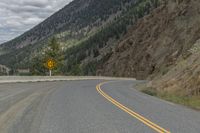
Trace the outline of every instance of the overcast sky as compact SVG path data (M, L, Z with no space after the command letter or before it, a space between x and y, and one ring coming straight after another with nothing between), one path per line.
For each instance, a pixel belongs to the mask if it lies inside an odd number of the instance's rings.
M73 0L0 0L0 44L4 42L14 38L36 25L52 14L66 5Z

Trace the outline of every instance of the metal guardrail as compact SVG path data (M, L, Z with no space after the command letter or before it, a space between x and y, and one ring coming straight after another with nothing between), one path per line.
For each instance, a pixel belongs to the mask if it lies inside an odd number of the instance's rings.
M8 83L25 82L35 82L52 81L60 81L77 80L91 80L95 79L104 80L136 80L133 78L125 78L109 77L93 76L50 76L52 77L48 76L0 76L0 83Z

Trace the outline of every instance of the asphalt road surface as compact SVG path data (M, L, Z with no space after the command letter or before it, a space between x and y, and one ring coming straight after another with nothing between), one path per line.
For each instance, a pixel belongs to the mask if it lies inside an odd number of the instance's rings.
M134 89L134 84L139 81L123 81L105 82L102 80L86 80L84 81L66 81L48 82L26 83L20 83L0 84L0 133L154 133L158 132L162 133L166 132L177 133L200 133L200 112L178 105L170 103L142 93Z

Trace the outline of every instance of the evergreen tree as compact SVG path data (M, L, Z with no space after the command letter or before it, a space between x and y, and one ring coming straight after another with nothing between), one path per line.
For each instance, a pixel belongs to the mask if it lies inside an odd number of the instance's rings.
M33 61L31 65L31 73L34 75L46 75L44 74L48 72L48 70L49 69L45 68L46 64L46 62L50 59L54 60L56 62L56 66L53 70L54 74L63 74L62 70L64 57L61 51L59 42L58 41L54 36L53 38L49 40L51 41L49 41L48 46L44 54L45 55L39 55L36 57L34 57L32 61Z
M62 70L61 72L62 69L64 57L62 53L60 48L60 44L56 38L54 37L51 39L50 40L48 45L48 49L45 54L46 58L46 60L51 59L52 59L56 62L56 66L54 70L53 71L54 73L59 74L63 74Z

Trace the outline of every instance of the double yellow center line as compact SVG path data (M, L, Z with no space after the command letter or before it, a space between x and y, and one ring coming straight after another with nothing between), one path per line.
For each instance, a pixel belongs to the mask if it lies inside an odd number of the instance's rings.
M118 107L122 110L131 115L132 116L145 124L159 133L170 133L170 132L166 130L154 123L144 117L128 108L123 105L117 101L115 100L104 92L104 91L101 90L101 86L106 83L107 83L109 82L105 82L98 84L96 87L97 91L104 97L109 101Z

